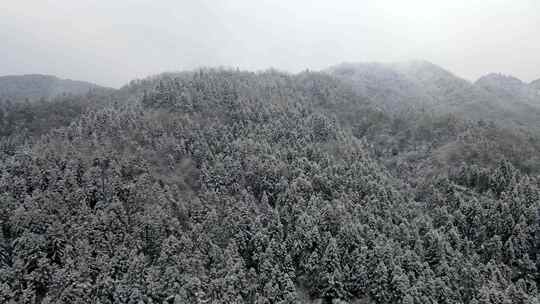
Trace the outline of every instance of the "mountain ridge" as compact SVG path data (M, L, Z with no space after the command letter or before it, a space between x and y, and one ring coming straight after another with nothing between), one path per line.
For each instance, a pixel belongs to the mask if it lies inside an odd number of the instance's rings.
M519 126L525 124L540 130L540 89L534 89L532 85L527 84L512 76L508 76L496 73L490 73L473 82L462 78L439 66L424 60L417 60L409 62L387 63L342 63L329 68L326 72L332 74L355 88L358 94L363 95L374 104L389 112L399 112L411 109L424 109L441 114L455 113L471 120L493 120L505 125Z
M111 88L84 81L68 79L64 79L53 75L39 74L25 74L23 75L10 75L0 76L0 98L17 100L24 99L28 99L33 100L41 98L53 98L60 95L67 94L73 94L77 95L86 93L90 90L111 90Z

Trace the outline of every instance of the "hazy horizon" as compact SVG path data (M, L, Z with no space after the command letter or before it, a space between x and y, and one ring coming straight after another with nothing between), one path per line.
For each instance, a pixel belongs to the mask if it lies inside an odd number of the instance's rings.
M351 1L246 1L163 1L157 2L138 0L114 1L37 1L25 0L6 4L0 12L0 37L4 43L0 51L0 75L47 74L70 79L88 81L117 88L133 79L168 71L220 66L252 70L263 70L269 68L292 72L308 69L318 70L344 62L397 62L415 60L426 60L447 69L458 76L473 81L485 74L494 72L513 76L527 82L540 78L540 42L537 38L540 33L540 3L531 0L513 1L492 0L478 1L365 1L358 3Z

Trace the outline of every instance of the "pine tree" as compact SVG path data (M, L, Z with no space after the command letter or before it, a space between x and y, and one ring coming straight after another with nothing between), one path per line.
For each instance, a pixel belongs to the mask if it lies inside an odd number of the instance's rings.
M320 262L322 267L319 270L319 292L320 296L330 303L334 299L344 299L348 298L347 292L345 291L343 271L341 266L340 255L338 251L336 238L330 237L328 244Z
M381 261L377 266L374 272L371 276L370 281L370 294L371 298L375 300L376 302L381 304L384 303L388 303L391 299L389 291L389 286L388 271L385 263Z

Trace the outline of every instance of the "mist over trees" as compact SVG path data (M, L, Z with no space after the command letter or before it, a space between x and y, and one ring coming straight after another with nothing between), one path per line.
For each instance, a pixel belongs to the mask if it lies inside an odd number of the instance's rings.
M54 98L59 96L72 94L77 95L85 94L92 91L105 91L109 89L91 83L66 79L61 79L54 76L34 74L35 75L9 76L0 76L0 99L25 100L27 99L31 101L43 98L47 99Z
M538 136L540 97L533 95L538 86L495 75L470 83L426 62L394 65L343 64L322 72L283 73L271 70L257 73L227 69L210 69L164 74L132 82L118 90L93 91L33 102L18 98L0 98L0 303L339 303L538 303L540 235L540 140Z
M523 128L537 132L540 128L538 117L540 116L540 96L537 82L527 84L516 78L494 73L482 77L473 83L455 76L442 68L426 61L413 61L404 63L386 64L375 63L343 64L331 67L328 71L340 79L352 85L357 93L369 100L374 106L382 109L386 112L398 112L407 111L412 108L418 111L432 111L438 114L455 114L461 118L474 121L485 120L497 122L499 125L515 129Z

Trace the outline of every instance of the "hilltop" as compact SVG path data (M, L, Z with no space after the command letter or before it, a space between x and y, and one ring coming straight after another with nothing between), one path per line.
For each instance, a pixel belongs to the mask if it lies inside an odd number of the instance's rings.
M47 75L34 74L30 75L8 76L0 76L0 99L4 99L19 100L24 99L35 100L41 98L49 99L66 94L71 94L78 95L87 93L92 90L103 90L108 89L92 83L66 79L61 79L55 76Z

